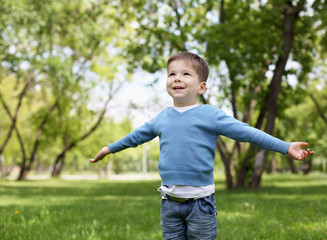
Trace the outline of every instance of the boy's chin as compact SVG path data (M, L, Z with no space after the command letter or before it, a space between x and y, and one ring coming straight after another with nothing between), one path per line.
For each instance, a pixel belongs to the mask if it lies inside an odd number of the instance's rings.
M184 107L193 105L196 103L186 102L174 102L174 107Z

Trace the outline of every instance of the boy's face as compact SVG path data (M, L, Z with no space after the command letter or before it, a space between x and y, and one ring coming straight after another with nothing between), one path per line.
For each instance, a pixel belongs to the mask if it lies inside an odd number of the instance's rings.
M186 60L178 60L171 62L168 66L168 75L166 84L166 88L168 93L173 99L175 107L180 107L192 105L196 103L198 96L204 93L206 88L206 84L203 80L201 83L199 76L196 71L196 70L191 62Z

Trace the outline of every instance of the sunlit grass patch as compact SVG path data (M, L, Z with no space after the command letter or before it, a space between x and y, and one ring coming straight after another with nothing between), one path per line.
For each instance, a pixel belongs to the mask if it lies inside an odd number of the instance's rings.
M138 181L134 182L95 180L97 181L72 181L55 179L57 180L28 181L24 182L10 181L0 181L0 240L25 239L90 239L94 240L107 239L116 239L151 240L162 239L160 224L160 195L157 190L160 185L160 181ZM238 190L229 191L225 189L225 184L220 177L216 182L216 196L218 215L218 239L231 240L245 239L327 239L327 215L326 202L327 176L323 175L301 176L288 175L265 175L262 186L258 191Z

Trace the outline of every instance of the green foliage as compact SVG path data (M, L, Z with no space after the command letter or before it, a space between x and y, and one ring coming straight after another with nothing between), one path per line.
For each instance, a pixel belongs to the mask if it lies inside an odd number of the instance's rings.
M313 9L318 13L316 17L318 20L316 25L314 26L316 31L318 31L322 33L320 36L318 41L319 45L321 48L320 54L321 54L325 57L326 57L327 47L327 32L326 34L327 26L327 5L325 1L321 0L316 0L318 1L314 1L312 5Z
M1 88L0 90L13 116L18 100L19 92L30 78L31 83L26 94L23 99L23 103L18 112L17 130L22 133L23 141L29 155L40 131L41 132L40 145L47 156L47 161L65 146L77 141L94 125L101 115L88 105L91 101L102 106L106 101L92 96L91 89L99 84L106 85L101 94L105 93L110 99L117 90L122 79L129 78L121 71L117 79L118 65L122 66L119 54L108 51L108 45L117 52L117 44L122 45L118 36L121 31L116 19L118 4L108 5L106 1L91 2L83 0L65 1L45 1L26 0L22 1L8 1L0 7L1 14L0 47L1 54L0 59L1 66L0 71L2 87L8 84L8 88ZM13 78L16 84L14 88L7 82L9 78ZM11 126L7 114L2 114L8 118L4 120L4 124ZM6 137L7 130L0 137L0 145ZM101 71L93 65L106 64ZM9 151L4 152L7 159L11 157ZM46 117L44 128L42 124Z
M285 128L284 135L286 139L296 138L301 139L310 143L310 148L314 149L318 149L315 153L314 158L322 158L326 159L326 153L327 155L325 144L327 140L326 137L325 130L327 125L325 121L317 114L317 109L312 99L308 95L301 104L293 106L288 109L287 114L283 120L283 124ZM320 90L315 89L313 94L315 98L319 101L323 112L326 113L326 89ZM287 130L292 129L292 132Z
M234 104L239 119L244 118L254 102L253 110L249 123L254 126L264 105L272 75L283 46L283 14L286 3L297 5L303 1L218 1L214 0L152 1L111 1L61 0L56 1L14 0L3 2L0 7L0 91L13 114L20 92L29 77L33 80L19 112L17 125L30 156L37 132L45 116L50 114L40 139L40 150L38 157L48 165L65 145L76 141L93 126L100 115L106 97L112 98L123 82L131 80L131 71L141 68L151 73L162 70L169 55L174 52L188 50L198 53L208 60L211 70L209 82L213 88L207 90L207 95L218 107L230 107ZM312 147L320 149L314 155L323 159L325 155L324 123L310 99L310 93L323 98L326 86L323 82L325 78L321 71L312 71L316 66L324 64L327 44L326 30L327 14L325 1L313 1L312 6L306 1L301 13L294 23L292 50L289 59L296 66L290 65L283 76L278 102L278 112L275 136L291 141L304 139L310 142ZM79 144L75 150L67 155L68 165L84 166L85 156L93 156L103 144L120 138L131 130L130 125L124 129L121 123L114 124L109 120L104 121L91 139ZM128 171L132 169L140 169L138 163L142 150L139 148L116 154L113 168L117 171ZM20 159L21 155L16 135L14 133L5 152L6 161L12 162L13 158ZM1 106L0 131L0 145L5 137L11 121ZM318 83L311 86L312 74ZM157 159L157 146L153 146L153 152ZM119 132L107 131L114 128ZM55 103L55 110L49 111ZM321 100L322 107L325 112L325 106ZM224 2L224 15L221 7ZM155 88L156 79L152 83ZM233 104L232 95L236 99Z

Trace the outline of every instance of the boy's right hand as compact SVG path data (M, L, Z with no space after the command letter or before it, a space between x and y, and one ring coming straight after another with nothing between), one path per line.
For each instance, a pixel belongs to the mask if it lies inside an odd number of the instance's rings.
M300 148L308 146L308 143L304 142L292 142L288 150L287 154L293 158L293 159L300 160L304 160L310 156L314 154L314 151L309 150L311 149L304 150Z
M96 155L94 159L90 159L90 160L91 163L95 163L103 159L106 155L110 154L110 151L108 147L103 147Z

